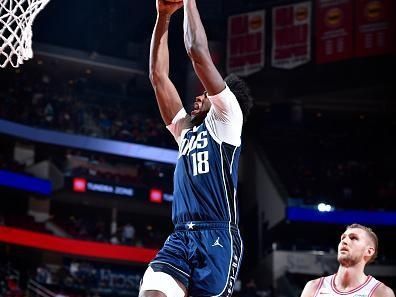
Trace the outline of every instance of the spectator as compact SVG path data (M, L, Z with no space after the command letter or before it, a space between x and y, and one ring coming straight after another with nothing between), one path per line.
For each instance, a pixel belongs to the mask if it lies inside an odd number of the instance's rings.
M110 239L110 243L116 245L118 245L120 243L116 232L114 232L111 237Z
M244 290L241 296L244 297L259 297L257 290L257 286L255 280L252 278L250 278L248 282L247 282Z
M51 282L51 274L47 268L39 266L36 270L36 276L35 278L37 282L44 284L50 284Z
M132 244L133 241L135 236L135 230L134 226L133 226L129 223L128 223L123 227L122 238L122 242L125 244Z
M13 276L9 276L6 280L8 288L8 292L7 292L6 296L13 297L22 297L23 295L23 293L20 287L19 287L17 279Z
M234 288L234 292L233 292L235 296L240 296L240 295L242 288L242 281L239 279L238 278L235 282Z
M136 106L132 108L128 103L130 98L110 92L102 93L98 91L100 85L93 84L90 88L95 91L95 98L86 95L87 83L85 78L66 79L61 77L45 73L40 73L41 69L34 69L31 74L27 69L23 76L14 73L0 74L0 80L5 82L0 85L0 92L2 96L0 103L0 116L9 120L35 126L64 131L69 133L84 134L91 136L111 138L131 142L135 142L169 147L173 145L173 140L165 133L161 133L164 128L157 115L153 114L147 105L137 114Z

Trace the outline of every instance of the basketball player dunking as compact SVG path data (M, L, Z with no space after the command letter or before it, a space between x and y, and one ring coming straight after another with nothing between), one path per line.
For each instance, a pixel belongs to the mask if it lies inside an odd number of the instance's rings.
M252 104L247 88L239 78L233 75L223 79L213 63L209 52L207 39L196 4L195 0L184 0L184 40L186 49L197 75L206 91L195 99L192 114L187 114L176 89L169 78L168 26L172 14L183 6L183 2L174 3L157 0L157 18L152 37L150 53L150 79L155 92L161 115L169 130L173 135L179 147L179 155L174 175L174 199L172 209L172 218L175 228L147 269L143 278L139 297L163 296L172 297L195 296L231 296L240 265L243 247L238 227L238 212L236 196L238 164L240 152L242 126Z
M371 276L364 273L364 269L367 264L374 260L377 255L378 243L378 239L376 235L370 228L357 224L352 224L346 228L346 231L342 234L340 242L338 246L338 260L340 264L337 274L309 281L306 285L300 297L391 297L395 297L394 292L388 287Z

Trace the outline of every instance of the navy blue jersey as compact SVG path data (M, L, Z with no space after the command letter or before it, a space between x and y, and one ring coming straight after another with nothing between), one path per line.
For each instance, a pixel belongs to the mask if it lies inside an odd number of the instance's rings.
M241 109L233 93L226 87L220 94L209 97L211 107L203 123L198 126L192 127L191 118L182 108L168 127L179 145L179 154L174 176L174 190L173 213L172 218L175 225L175 231L169 236L164 245L150 264L151 268L155 271L164 272L181 282L189 291L189 296L221 296L230 297L238 274L243 252L243 244L238 228L238 217L236 196L238 163L240 155L241 135L243 118ZM143 282L143 287L147 290L156 290L155 285L147 284Z
M199 126L191 129L184 135L180 145L180 155L176 167L174 177L174 191L173 214L172 220L175 224L190 221L230 221L237 224L237 216L236 193L238 164L240 153L240 147L235 146L225 143L217 142L212 136L205 122Z
M172 219L174 224L192 221L227 221L238 225L237 205L236 196L238 175L238 166L240 154L240 139L242 127L242 112L234 95L227 86L224 91L215 96L209 97L212 105L202 125L191 127L191 117L182 109L168 127L175 137L179 145L179 155L174 175L174 195Z

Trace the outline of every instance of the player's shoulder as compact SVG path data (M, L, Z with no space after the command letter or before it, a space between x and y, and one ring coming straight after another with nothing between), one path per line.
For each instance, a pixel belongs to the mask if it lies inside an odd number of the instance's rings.
M305 286L301 295L301 297L313 297L320 284L322 278L316 278L318 279L314 279L307 282Z
M317 289L317 288L320 283L322 279L322 277L320 278L314 279L307 282L306 286L312 287L316 289Z
M395 297L395 294L393 290L389 287L382 283L375 289L373 296L372 294L372 297Z
M236 97L234 93L228 86L225 82L224 89L216 94L207 97L212 101L212 100L214 101L223 99L228 98L232 98Z

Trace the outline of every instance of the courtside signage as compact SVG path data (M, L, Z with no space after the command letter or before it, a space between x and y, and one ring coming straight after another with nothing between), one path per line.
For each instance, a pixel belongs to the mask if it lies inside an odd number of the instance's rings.
M167 149L139 144L100 138L77 135L43 129L36 128L0 119L0 132L5 134L23 138L31 141L58 145L72 148L76 148L90 151L116 155L125 157L129 157L171 164L176 164L178 154L178 150Z
M89 181L83 178L74 178L73 181L73 191L76 192L82 193L87 192L96 192L108 194L111 194L119 196L124 196L133 197L135 192L134 188L122 186L100 183Z
M153 188L153 189L150 190L149 197L150 202L155 203L162 203L163 201L163 194L162 190Z
M147 200L152 203L158 204L167 203L172 203L173 199L173 195L169 193L165 193L163 189L157 188L133 187L122 185L113 184L108 182L100 182L88 180L87 178L81 177L75 177L68 180L68 188L72 190L75 193L96 193L100 195L104 195L108 196L124 198L132 198L140 200Z
M86 241L59 237L10 227L0 226L0 242L24 246L51 251L63 254L74 255L82 257L89 257L101 259L107 259L121 261L134 262L147 264L153 259L158 250L137 247L133 247Z
M352 210L335 210L326 212L322 212L317 209L313 207L299 207L289 206L286 210L287 219L290 221L313 222L318 223L323 223L338 224L347 225L356 222L363 224L371 225L375 225L396 226L396 212L388 211L374 211Z
M48 196L52 193L52 183L48 180L38 178L23 174L17 173L12 172L4 170L0 170L0 186L2 186L16 189Z

